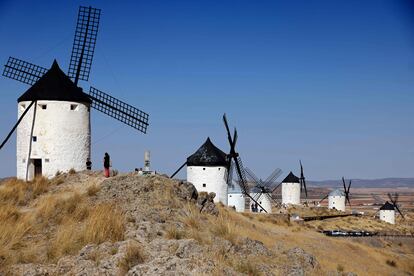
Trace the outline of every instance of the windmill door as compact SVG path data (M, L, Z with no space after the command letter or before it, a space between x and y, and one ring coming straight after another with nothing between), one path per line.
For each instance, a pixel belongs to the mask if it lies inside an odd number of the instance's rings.
M37 177L42 175L42 160L40 159L35 159L33 160L34 162L34 177Z

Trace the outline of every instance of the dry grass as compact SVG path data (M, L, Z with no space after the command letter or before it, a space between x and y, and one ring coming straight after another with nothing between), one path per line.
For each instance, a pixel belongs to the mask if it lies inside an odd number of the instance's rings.
M185 233L176 226L170 225L172 226L167 227L166 231L165 232L165 237L168 239L174 239L178 240L183 238L185 237Z
M124 239L125 223L124 216L117 206L107 203L93 205L85 194L69 189L60 192L48 193L54 182L40 177L31 182L26 182L14 179L3 182L0 189L0 272L15 263L43 263L54 262L62 256L75 253L85 245L91 243L98 244L105 241L119 241Z
M86 243L94 243L98 244L106 241L110 241L114 242L116 241L123 240L124 236L125 228L125 218L120 209L113 205L114 204L105 203L104 204L100 204L92 208L88 217L86 220L84 232L84 238Z
M41 177L33 180L34 181L26 182L21 180L15 179L11 179L3 183L0 187L0 202L4 203L8 203L22 206L27 204L31 200L48 191L49 187L51 184L49 180L45 178Z
M101 188L98 184L95 183L91 185L87 188L87 192L88 196L94 196L99 192Z
M142 249L137 242L132 242L128 244L124 258L123 258L119 261L118 266L121 270L122 274L126 274L131 268L145 261L145 256Z

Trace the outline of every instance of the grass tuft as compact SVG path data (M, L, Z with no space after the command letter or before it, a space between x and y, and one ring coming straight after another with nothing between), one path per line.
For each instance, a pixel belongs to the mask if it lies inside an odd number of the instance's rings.
M118 266L124 274L125 274L133 267L144 262L145 261L145 257L143 252L141 248L137 242L132 242L128 244L124 258L120 259Z

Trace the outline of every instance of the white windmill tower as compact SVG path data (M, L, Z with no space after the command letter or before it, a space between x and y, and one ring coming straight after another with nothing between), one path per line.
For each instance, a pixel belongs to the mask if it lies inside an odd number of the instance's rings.
M114 118L146 134L148 123L148 115L132 106L121 101L93 87L89 88L89 94L84 93L78 85L79 80L88 81L95 47L101 9L80 6L79 11L68 75L63 72L55 61L49 70L25 61L10 57L3 71L4 76L23 82L32 86L18 99L18 111L19 119L0 146L0 149L5 145L12 134L17 127L17 177L22 179L29 180L38 175L52 177L57 171L67 171L71 169L82 170L86 168L86 161L90 158L91 146L90 107Z
M328 194L328 208L330 209L334 209L345 212L345 194L342 190L338 189L336 189Z
M53 177L57 171L82 170L86 169L86 161L90 156L91 150L90 105L92 100L61 71L55 60L52 67L30 88L18 99L18 117L22 116L26 109L30 109L17 127L17 178L31 180L36 175L42 175L46 177ZM31 107L32 102L38 102Z
M349 196L352 180L349 181L348 187L346 186L344 177L342 177L343 187L344 190L336 189L331 192L319 201L319 204L328 197L328 207L329 209L333 209L345 212L346 208L346 202L351 208L351 204Z
M290 172L287 176L282 182L282 204L286 204L299 205L300 203L301 188L300 179L291 172Z
M268 213L272 213L272 202L277 202L272 193L280 186L274 181L282 174L282 170L278 168L273 171L267 179L263 180L255 175L249 168L245 167L245 171L247 175L249 180L255 185L251 190L250 196L256 200L261 206L261 207L258 206L257 210L251 206L250 207L251 210L257 212L262 212L264 208Z
M242 191L238 183L233 182L232 184L228 186L228 206L230 207L234 207L237 212L244 212L245 210L245 196Z
M387 201L385 203L379 210L379 219L386 222L391 224L395 224L395 211L396 209L404 220L404 216L400 210L397 203L398 199L398 195L396 192L393 198L390 193L388 196L391 202Z
M384 205L380 207L379 212L379 216L380 220L384 221L391 224L395 224L395 209L393 205L387 201L386 201Z
M215 202L221 202L226 205L228 200L227 189L227 169L228 165L227 154L222 151L213 144L209 138L207 138L206 142L193 154L187 158L187 181L192 183L198 191L212 192L216 193Z

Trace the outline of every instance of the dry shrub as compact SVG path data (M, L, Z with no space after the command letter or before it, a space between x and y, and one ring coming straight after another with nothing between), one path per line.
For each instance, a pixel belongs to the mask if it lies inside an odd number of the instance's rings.
M99 185L95 183L95 184L90 185L87 189L87 192L88 196L95 196L100 190L101 189Z
M17 205L24 205L26 202L26 193L28 189L28 183L25 182L21 180L15 179L12 179L5 181L3 185L1 186L0 187L0 201L5 203L9 203Z
M184 223L185 226L191 229L196 229L196 230L200 229L201 219L202 221L202 215L201 215L199 210L193 205L187 204L183 210L183 214L178 218Z
M392 267L396 267L397 265L397 264L395 260L386 260L386 264Z
M5 181L3 185L0 186L0 201L5 203L9 203L17 205L26 205L31 199L35 199L42 194L47 193L51 183L47 178L41 177L37 177L33 181L27 182L15 178Z
M26 215L22 215L16 210L12 207L6 207L0 211L1 222L0 225L0 268L3 262L5 264L15 261L18 256L14 252L15 250L19 250L24 247L24 243L23 239L33 228L33 221L30 216ZM8 217L6 216L11 215Z
M125 226L125 218L120 209L112 204L107 203L103 203L94 207L90 212L87 218L85 223L84 236L86 243L94 243L98 244L109 240L113 242L123 240L124 236Z
M343 272L344 270L344 266L340 264L338 264L337 267L337 271L339 272Z
M130 242L127 246L125 254L123 258L119 260L118 266L125 275L132 267L133 267L144 262L145 261L145 257L143 252L141 248L137 242Z
M58 259L65 255L69 255L75 253L82 248L84 244L80 227L81 226L75 222L77 221L69 220L67 222L61 225L57 228L55 236L48 248L47 255L49 259L54 260Z
M69 218L73 218L79 221L83 220L87 215L88 212L87 207L84 202L84 198L77 192L72 192L70 193L54 195L46 195L40 199L37 205L37 209L36 216L45 222L52 222L61 223Z
M229 241L233 244L236 244L238 236L236 232L236 228L233 222L229 220L227 216L220 215L212 221L212 226L211 231L213 235L218 236L225 239Z
M252 261L248 260L240 260L235 267L237 271L242 273L251 276L261 275L259 270L258 270L256 266Z
M70 174L76 174L76 170L73 168L72 168L67 172Z
M35 178L32 184L33 188L33 192L32 197L35 198L40 195L47 192L49 187L51 183L50 182L47 178L41 177L37 177L39 178Z
M184 238L184 232L179 229L175 226L170 226L166 229L165 236L168 239L174 239L178 240Z

